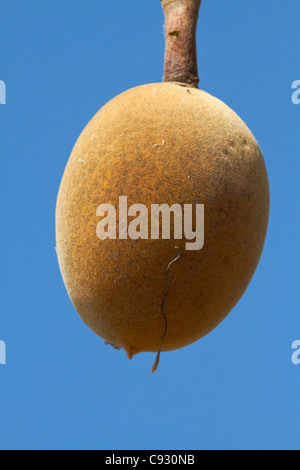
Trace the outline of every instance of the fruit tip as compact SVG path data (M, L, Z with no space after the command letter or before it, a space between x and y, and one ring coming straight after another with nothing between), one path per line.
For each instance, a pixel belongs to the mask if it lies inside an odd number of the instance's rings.
M160 350L157 354L155 362L152 368L152 373L153 375L156 370L157 370L160 358Z

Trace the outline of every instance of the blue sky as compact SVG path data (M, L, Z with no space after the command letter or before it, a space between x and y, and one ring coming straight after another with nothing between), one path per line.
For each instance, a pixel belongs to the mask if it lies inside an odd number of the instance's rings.
M225 102L241 116L257 138L265 158L270 180L271 198L270 224L265 247L258 269L246 293L227 319L214 331L202 340L181 350L163 354L157 374L151 375L154 354L141 354L128 362L124 353L105 346L81 321L68 298L58 267L55 251L55 206L59 183L71 150L80 132L99 108L116 95L131 87L162 80L164 44L162 11L158 0L101 2L95 0L0 0L0 79L6 82L8 104L0 106L1 277L0 288L0 340L5 341L7 349L7 366L0 365L0 449L299 449L300 387L300 367L291 363L291 343L300 338L299 301L299 215L300 105L292 105L292 81L300 80L299 59L300 0L278 1L243 0L203 0L198 30L198 62L202 88Z

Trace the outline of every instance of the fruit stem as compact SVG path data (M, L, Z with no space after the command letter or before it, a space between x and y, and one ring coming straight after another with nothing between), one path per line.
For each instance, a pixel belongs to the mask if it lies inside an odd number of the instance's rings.
M176 82L189 85L198 88L199 79L198 74L196 43L196 33L198 17L201 4L201 0L161 0L162 6L165 16L165 52L164 75L164 82Z

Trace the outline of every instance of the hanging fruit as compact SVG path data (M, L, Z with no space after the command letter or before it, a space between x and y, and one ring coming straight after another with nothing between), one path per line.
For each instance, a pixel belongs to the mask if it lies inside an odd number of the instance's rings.
M266 235L269 211L269 188L265 163L257 141L242 120L223 102L199 89L196 52L196 27L201 0L161 0L165 16L165 32L166 44L164 82L139 86L123 93L106 104L95 116L83 131L74 147L63 176L58 196L56 218L57 252L61 271L69 295L76 309L88 326L108 343L125 350L129 358L143 351L157 352L153 371L157 368L160 352L181 348L195 342L219 325L243 295L258 265Z

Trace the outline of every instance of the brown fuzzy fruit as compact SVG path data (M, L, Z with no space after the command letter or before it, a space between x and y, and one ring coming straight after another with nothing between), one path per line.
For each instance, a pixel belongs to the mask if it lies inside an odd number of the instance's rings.
M269 191L267 174L262 154L254 137L242 120L225 104L203 91L173 83L158 83L138 87L121 94L104 106L89 123L77 141L63 176L57 203L57 251L62 275L72 302L82 318L93 331L110 343L125 348L129 357L142 351L157 351L162 341L165 325L162 309L162 302L167 290L167 266L177 256L176 245L181 248L181 258L172 266L170 288L164 305L167 322L167 332L161 350L171 350L183 347L206 335L224 319L241 297L255 272L263 247L268 223L269 205ZM139 202L150 209L151 204L205 204L205 241L203 249L191 251L185 249L185 240L155 240L131 239L99 240L95 232L99 219L95 212L100 204L110 203L118 210L119 196L128 196L128 206Z

